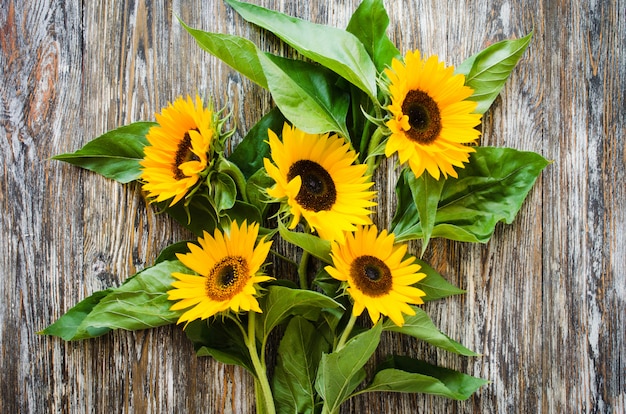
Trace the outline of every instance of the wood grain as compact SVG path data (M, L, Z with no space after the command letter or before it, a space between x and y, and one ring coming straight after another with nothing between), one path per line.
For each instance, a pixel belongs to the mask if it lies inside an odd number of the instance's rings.
M163 412L248 413L254 409L253 382L244 370L195 356L180 327L171 326L142 332L114 332L98 339L71 343L35 334L91 293L122 282L125 277L151 264L161 247L191 236L147 207L136 184L122 186L91 173L48 159L54 154L73 151L101 133L132 121L152 119L153 114L179 95L199 93L232 110L240 138L272 105L269 94L198 48L177 21L177 16L192 27L247 37L269 52L288 53L275 37L247 24L221 1L114 1L8 0L0 4L0 204L3 212L0 222L1 269L0 300L0 413ZM425 258L452 282L468 291L463 296L427 305L425 309L444 332L482 354L479 358L459 357L398 336L386 335L375 360L390 352L418 356L492 381L466 402L456 402L433 396L382 393L355 397L344 406L343 413L578 413L626 413L626 305L625 178L626 1L481 0L462 2L451 0L385 1L390 18L389 36L402 51L417 48L454 64L494 42L536 31L531 46L484 121L482 143L535 151L554 161L543 173L512 226L499 226L488 245L474 245L434 240ZM254 0L258 4L319 23L345 27L359 0L312 2ZM376 175L379 190L391 190L397 173L390 164ZM393 197L381 199L377 222L387 223L394 211Z

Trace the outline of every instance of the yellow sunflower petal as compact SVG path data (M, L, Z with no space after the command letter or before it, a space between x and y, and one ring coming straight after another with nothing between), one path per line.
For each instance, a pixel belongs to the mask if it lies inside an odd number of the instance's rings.
M360 302L355 302L354 306L353 307L353 315L358 316L360 316L365 308L365 306Z
M140 178L143 182L143 188L148 194L152 201L159 202L172 199L170 206L181 201L198 182L201 174L208 166L208 156L214 138L212 133L215 129L214 112L204 107L201 98L197 95L194 102L189 96L185 99L180 97L163 109L161 113L155 115L158 125L150 128L146 136L149 144L144 150L144 158L140 163L142 170Z
M419 265L413 263L415 258L410 256L405 260L406 246L394 244L395 236L384 230L379 233L375 225L370 226L358 226L356 232L346 234L344 241L331 243L331 253L332 265L324 267L330 276L343 282L347 293L351 296L353 303L353 314L359 316L365 308L374 323L383 315L387 316L400 327L404 322L403 314L413 315L415 311L408 305L423 303L424 292L410 285L426 276L422 273L415 273L420 269Z
M344 232L354 230L357 224L370 224L370 208L377 204L373 201L376 193L372 191L365 191L373 185L369 176L365 176L366 165L353 164L357 156L346 141L336 135L324 134L309 134L285 123L282 133L282 143L274 132L268 130L271 160L265 159L264 163L267 174L275 180L275 185L267 190L267 194L276 201L284 202L285 210L292 216L289 228L295 228L302 217L305 219L311 228L318 232L320 237L329 240L343 240Z
M176 281L172 283L172 289L168 291L168 299L178 301L170 306L173 311L187 309L180 317L178 322L189 322L196 319L205 319L224 311L249 311L262 312L255 297L258 293L257 284L273 278L257 273L268 255L271 242L260 241L258 246L254 246L260 225L253 223L248 225L245 221L241 226L233 222L227 235L216 229L212 236L205 232L203 237L199 238L198 245L189 243L190 253L177 255L182 263L196 271L200 275L190 275L176 272L172 274Z
M441 175L457 177L456 167L462 168L468 157L461 151L442 144L474 144L480 133L475 127L480 123L481 115L473 113L477 104L468 100L474 90L464 85L465 77L459 74L455 75L453 66L446 67L435 55L423 60L418 51L409 52L404 55L404 62L394 58L390 70L385 70L389 83L388 88L390 93L391 103L387 108L392 118L385 123L391 132L385 147L385 155L388 157L397 152L401 164L408 163L415 176L420 176L426 171L437 180ZM412 108L410 112L404 113L402 108Z

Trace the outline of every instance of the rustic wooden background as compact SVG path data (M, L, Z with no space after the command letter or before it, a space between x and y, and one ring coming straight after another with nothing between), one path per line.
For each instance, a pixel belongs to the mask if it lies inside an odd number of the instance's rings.
M101 133L132 121L153 119L153 114L181 93L213 96L217 107L228 105L242 135L273 105L267 93L198 48L176 20L177 15L193 27L248 37L268 51L281 53L286 50L275 38L247 24L221 1L154 1L3 0L0 4L0 205L2 209L0 229L0 413L169 412L247 413L254 411L253 382L244 370L195 356L179 326L139 332L115 332L98 339L72 343L35 334L92 292L121 283L126 276L151 264L161 247L190 236L146 206L136 185L123 186L86 171L48 159L54 154L73 151ZM454 64L494 42L536 31L531 46L484 122L483 143L535 151L554 161L543 173L513 225L500 225L488 245L475 245L434 241L426 258L452 282L467 290L464 296L426 305L426 310L445 333L483 354L474 359L437 352L412 340L386 335L383 350L418 356L492 381L465 403L425 395L373 394L352 399L344 408L344 413L622 413L626 411L625 184L626 1L548 0L387 0L391 38L402 51L418 48ZM254 0L258 4L319 23L345 27L359 0L316 1ZM382 198L379 223L390 219L392 200ZM392 171L378 175L379 188L391 191Z

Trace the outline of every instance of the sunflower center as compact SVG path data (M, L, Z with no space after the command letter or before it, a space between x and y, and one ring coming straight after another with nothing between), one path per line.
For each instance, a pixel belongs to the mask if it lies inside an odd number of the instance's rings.
M215 264L208 275L206 283L206 292L208 297L213 300L218 301L230 300L244 288L249 276L249 270L247 261L242 256L227 256Z
M174 178L178 180L185 178L186 176L180 168L180 165L186 162L194 160L195 162L200 160L198 156L192 152L192 141L188 131L186 132L183 138L180 142L177 149L174 159L174 164L172 165L172 169L174 174ZM200 131L195 128L191 130Z
M292 164L287 175L287 180L290 181L297 176L301 177L302 183L301 187L296 197L296 201L305 209L317 212L324 210L330 210L336 201L337 195L336 188L333 180L329 173L323 167L317 163L309 160L300 160Z
M364 255L356 258L352 263L350 270L351 277L358 289L366 295L372 297L378 297L386 294L392 289L392 276L391 271L387 265L380 259L376 257L368 255Z
M402 113L408 116L409 120L410 129L405 132L408 138L417 143L425 145L430 144L436 140L441 130L441 118L439 108L436 102L426 93L420 90L412 90L407 93L402 105Z

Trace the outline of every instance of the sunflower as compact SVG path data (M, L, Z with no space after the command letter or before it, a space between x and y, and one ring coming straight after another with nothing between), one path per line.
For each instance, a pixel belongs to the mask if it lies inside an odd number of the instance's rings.
M391 133L385 148L387 158L397 151L401 163L408 162L415 176L419 176L426 170L433 177L438 179L440 175L458 177L454 167L463 168L463 163L468 161L470 153L475 151L472 147L467 145L475 142L481 133L475 128L480 122L482 115L474 113L477 103L467 100L473 93L472 89L464 85L465 77L461 74L454 75L454 68L439 61L437 56L432 56L426 60L421 59L419 51L406 53L403 63L396 59L393 60L391 69L386 69L385 73L389 80L389 92L391 96L391 104L388 109L392 117L386 124Z
M178 323L208 318L220 312L230 310L236 313L240 310L247 311L262 312L255 296L257 292L257 284L274 278L262 274L260 270L267 256L272 243L262 239L255 248L259 227L256 223L247 225L245 220L240 227L233 221L229 234L224 234L216 229L213 236L204 231L204 237L198 239L199 246L192 243L187 244L190 252L186 254L177 254L178 259L186 266L198 274L172 273L173 277L177 279L172 285L174 289L168 291L168 299L180 301L171 306L172 311L191 308L180 316Z
M180 97L163 109L161 114L155 114L158 125L150 128L146 136L149 143L144 149L144 158L140 163L142 168L141 179L143 183L143 189L148 192L148 196L158 202L172 199L170 206L174 205L184 197L196 184L210 163L210 150L213 142L216 129L214 112L204 107L200 97L196 95L195 104L189 95L186 100Z
M292 217L290 228L294 229L303 216L312 230L317 232L320 237L327 240L343 240L343 231L355 231L357 224L371 224L369 208L376 205L372 200L376 193L369 190L373 183L366 174L367 165L353 164L357 156L344 139L334 134L309 134L285 124L283 128L282 143L273 131L268 130L270 151L274 164L265 157L264 163L267 173L277 183L267 191L269 196L277 200L286 201L283 207Z
M346 234L345 243L331 242L332 266L325 266L326 270L333 278L345 282L346 290L354 301L353 316L359 316L366 308L374 324L378 321L381 314L387 316L398 326L402 326L405 322L402 314L415 315L414 310L407 304L422 304L425 292L417 288L410 286L427 276L423 273L418 273L421 267L414 263L416 257L410 256L404 259L407 249L407 244L394 244L395 238L393 233L389 234L384 230L379 234L376 226L359 226L356 232Z

